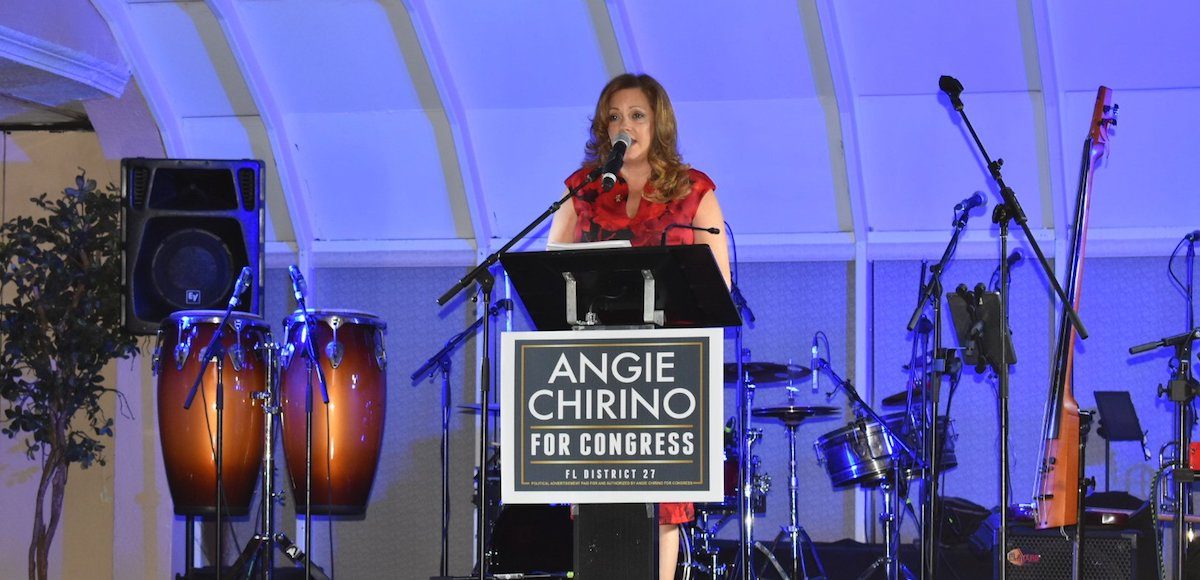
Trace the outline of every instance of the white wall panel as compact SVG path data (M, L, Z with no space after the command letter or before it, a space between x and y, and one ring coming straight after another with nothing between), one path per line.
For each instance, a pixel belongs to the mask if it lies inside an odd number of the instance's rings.
M466 109L592 105L607 75L596 35L584 1L494 3L455 0L429 2L428 9L441 40L448 66L453 72Z
M953 205L977 190L985 191L989 209L999 201L999 195L968 131L956 112L940 98L931 94L922 96L862 97L858 108L863 171L871 229L875 231L950 230ZM1002 173L1006 183L1015 190L1034 230L1050 224L1046 193L1039 190L1039 148L1033 131L1035 110L1030 96L1023 94L964 94L975 129L993 159L1004 158ZM988 212L975 218L978 223L991 218Z
M1092 228L1180 227L1179 236L1200 226L1200 199L1195 178L1195 150L1196 128L1200 126L1200 89L1143 91L1114 89L1114 101L1120 105L1116 134L1110 140L1110 156L1108 162L1096 170L1091 219ZM1075 125L1070 127L1065 148L1070 179L1071 193L1073 197L1083 143L1095 99L1095 88L1089 91L1071 92L1066 95L1065 109Z
M825 146L825 118L816 98L761 101L676 102L680 127L680 146L686 161L708 174L717 185L723 211L737 233L810 233L839 231L829 151Z
M803 30L797 3L793 1L756 2L754 10L731 10L727 3L706 0L699 2L682 1L660 2L629 2L627 6L630 22L640 50L644 71L662 81L675 102L689 100L754 100L815 97L816 93L806 54Z
M351 240L440 239L454 236L455 228L446 193L445 178L437 149L413 144L433 143L434 137L428 116L422 111L393 111L376 113L352 113L286 116L297 143L296 159L298 167L314 169L305 173L305 186L308 190L314 225L314 237L318 240Z
M931 94L937 92L939 75L951 75L961 80L968 91L975 93L1031 89L1026 78L1016 2L957 2L953 0L938 0L930 2L885 3L871 2L845 2L837 5L851 82L858 95L886 95Z
M1200 86L1200 63L1194 25L1200 20L1200 3L1187 0L1173 0L1150 3L1132 3L1113 0L1099 0L1085 2L1046 2L1054 32L1054 50L1059 61L1060 83L1064 91L1093 89L1100 84L1116 87L1140 89L1190 87Z
M328 111L367 111L422 107L386 13L377 2L359 1L320 3L283 3L268 1L254 1L244 4L245 23L254 30L253 41L262 63L264 75L271 81L275 99L281 108L293 113L306 113Z

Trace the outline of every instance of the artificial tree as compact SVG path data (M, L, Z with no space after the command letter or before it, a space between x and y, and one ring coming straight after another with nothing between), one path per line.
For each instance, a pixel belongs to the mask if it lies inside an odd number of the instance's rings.
M132 356L138 351L136 338L121 325L122 279L120 221L121 195L112 183L102 190L81 171L72 187L65 188L61 195L32 197L38 215L15 217L0 226L0 293L0 409L0 431L11 438L23 437L28 457L41 463L28 561L29 579L47 579L49 550L60 521L70 466L104 465L105 439L113 436L113 420L101 408L102 397L117 390L106 386L102 371L111 360Z

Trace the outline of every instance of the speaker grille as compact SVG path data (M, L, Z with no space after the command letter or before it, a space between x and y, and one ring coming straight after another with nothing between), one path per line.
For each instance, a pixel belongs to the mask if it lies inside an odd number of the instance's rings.
M132 207L136 209L141 209L145 208L147 195L149 190L150 174L150 169L146 167L134 167L130 172L131 177L130 190L130 196Z
M150 267L152 284L156 292L175 310L196 309L214 309L221 306L232 287L234 281L232 266L234 259L230 248L221 238L204 229L188 229L175 232L166 237L154 252Z
M257 195L257 173L253 170L249 168L242 168L237 171L237 179L244 210L254 211L256 207Z
M1072 541L1057 530L1036 531L1013 528L1009 538L1009 554L1008 577L1014 580L1056 580L1071 577L1072 551ZM1139 576L1137 534L1133 532L1122 533L1110 531L1088 530L1085 534L1081 566L1081 577L1085 580L1136 580L1150 576ZM1011 554L1014 549L1020 549L1021 565L1013 565Z

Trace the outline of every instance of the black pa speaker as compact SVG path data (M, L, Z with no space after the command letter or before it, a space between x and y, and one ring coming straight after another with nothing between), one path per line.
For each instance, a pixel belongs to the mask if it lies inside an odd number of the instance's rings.
M658 557L658 531L656 523L654 504L580 504L574 523L574 577L580 580L632 579L653 578L657 575Z
M222 310L226 308L237 278L243 267L250 267L254 279L250 290L241 297L237 310L261 315L264 239L263 162L259 160L198 160L127 158L122 160L122 217L125 301L123 315L125 328L137 334L154 334L165 317L178 310Z
M1137 531L1090 527L1085 530L1080 574L1083 580L1149 580L1156 577L1154 570L1155 552L1152 536ZM1073 547L1071 537L1064 537L1061 529L1036 530L1027 525L1010 525L1008 536L1007 576L1014 580L1057 580L1071 577ZM1074 534L1074 529L1070 526L1067 534Z

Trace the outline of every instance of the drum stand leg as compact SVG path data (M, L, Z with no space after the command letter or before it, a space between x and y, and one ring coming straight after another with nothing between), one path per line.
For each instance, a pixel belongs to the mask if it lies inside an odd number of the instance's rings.
M798 513L799 509L798 466L796 450L796 424L786 424L789 447L789 509L790 521L788 526L782 528L779 538L785 534L789 537L792 562L791 567L791 579L796 580L809 577L803 551L801 547L802 539L809 537L799 524Z
M707 575L714 580L718 580L726 575L727 567L719 562L719 552L711 543L719 529L724 525L728 518L723 518L714 525L710 525L710 514L702 512L697 515L697 521L687 532L681 535L688 544L684 549L687 559L684 565L684 579L690 579L693 570L698 570Z
M275 503L279 495L275 490L275 421L280 411L276 394L278 390L277 344L271 343L258 346L264 353L264 361L267 371L267 390L252 395L262 403L264 414L264 453L263 457L261 515L263 529L252 537L231 568L233 578L249 579L255 577L255 569L259 571L257 576L263 580L274 580L274 556L276 547L295 564L303 564L308 572L308 578L318 580L330 580L319 566L314 566L305 553L295 546L285 534L275 530ZM189 570L191 564L189 551Z
M884 511L878 516L883 528L885 553L871 564L857 580L865 580L871 577L879 567L883 566L887 580L897 580L902 573L904 578L913 578L912 572L898 559L899 530L897 525L898 519L900 493L894 488L892 482L886 480L880 485L884 500ZM892 477L898 478L899 474Z

